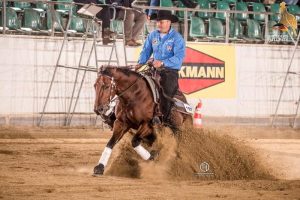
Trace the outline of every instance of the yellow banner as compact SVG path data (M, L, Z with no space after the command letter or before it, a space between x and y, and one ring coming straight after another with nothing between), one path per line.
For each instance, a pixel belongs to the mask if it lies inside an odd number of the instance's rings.
M198 77L193 77L194 79L197 78L199 82L203 82L204 88L189 94L185 93L188 98L235 98L236 94L236 75L235 50L234 46L218 45L188 44L187 47L205 54L205 56L201 55L198 56L199 60L192 58L192 65L198 67ZM184 60L183 66L180 72L180 76L182 79L182 75L187 75L188 70L191 65ZM199 64L195 63L195 60L199 62ZM182 73L183 70L186 73ZM192 70L196 71L195 69ZM221 74L224 73L224 75Z
M186 54L181 70L179 73L179 83L181 91L185 94L187 98L236 98L236 78L235 47L231 46L223 45L217 45L191 44L187 43ZM136 55L136 60L138 60L139 54L142 48L136 48L134 55Z

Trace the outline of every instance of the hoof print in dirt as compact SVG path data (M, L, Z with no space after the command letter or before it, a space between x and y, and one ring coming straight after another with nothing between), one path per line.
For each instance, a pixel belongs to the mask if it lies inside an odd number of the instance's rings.
M103 175L104 171L104 167L103 164L101 164L97 165L94 169L94 175L97 175L95 176L99 175Z

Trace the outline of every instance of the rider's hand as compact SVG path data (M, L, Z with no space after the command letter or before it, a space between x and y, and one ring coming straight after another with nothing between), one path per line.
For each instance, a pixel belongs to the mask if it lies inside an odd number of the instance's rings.
M144 65L141 64L137 64L136 66L135 64L134 70L137 71Z
M158 68L162 67L163 63L162 61L158 60L154 60L153 62L153 66L156 68Z
M147 62L148 65L152 65L154 61L154 58L150 58Z

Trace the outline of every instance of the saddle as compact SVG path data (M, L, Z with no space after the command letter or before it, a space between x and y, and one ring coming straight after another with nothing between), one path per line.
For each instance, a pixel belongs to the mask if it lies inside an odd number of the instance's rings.
M163 96L170 101L174 103L171 109L175 109L177 111L188 115L193 114L192 111L192 107L188 104L186 99L182 92L181 92L179 88L173 98L170 97L165 94L164 94L163 89L160 85L160 75L154 70L149 69L149 70L140 73L146 81L152 93L153 99L153 100L157 106L156 107L156 111L155 111L157 115L161 115L160 110L160 95L165 95Z

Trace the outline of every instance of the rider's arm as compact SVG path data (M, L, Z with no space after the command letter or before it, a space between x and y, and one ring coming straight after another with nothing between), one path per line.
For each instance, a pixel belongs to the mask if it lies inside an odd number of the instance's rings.
M175 39L173 50L174 54L175 55L167 59L162 60L162 61L164 64L166 66L170 68L179 70L181 67L185 54L185 42L181 35L177 34L179 35L176 35L174 39Z
M138 59L138 64L145 64L149 59L153 52L152 43L152 39L153 35L154 34L150 33L147 38L145 42L141 53L140 54L139 61Z

